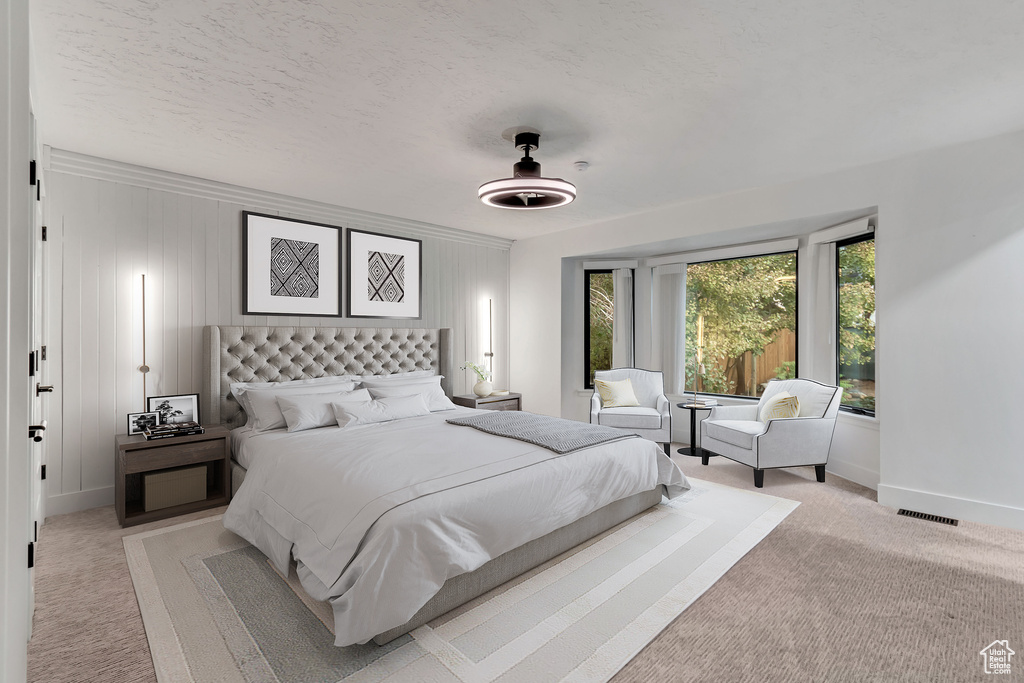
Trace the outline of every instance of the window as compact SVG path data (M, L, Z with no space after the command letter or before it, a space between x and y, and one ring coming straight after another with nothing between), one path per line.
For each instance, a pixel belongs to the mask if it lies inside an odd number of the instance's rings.
M698 391L715 394L756 397L762 394L765 383L774 378L786 379L797 377L797 256L794 251L776 254L689 264L686 275L686 390L692 392L696 375Z
M585 270L585 317L586 325L584 347L585 363L585 386L591 389L594 385L594 373L599 370L612 369L614 311L615 307L613 274L611 270Z
M854 412L873 415L875 408L875 246L873 234L837 242L837 375L844 390L841 406Z

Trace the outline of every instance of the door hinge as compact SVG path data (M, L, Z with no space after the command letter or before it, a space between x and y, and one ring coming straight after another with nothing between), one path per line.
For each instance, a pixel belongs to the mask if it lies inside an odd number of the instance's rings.
M41 238L43 242L47 241L47 226L43 225L45 226L42 226L42 234Z
M38 521L34 521L34 542L38 542Z
M46 465L44 464L42 465L41 466L41 479L44 480L46 479Z
M36 185L37 191L36 199L39 201L41 200L41 186L42 184L41 179L37 179Z
M37 168L36 161L32 160L30 163L30 185L36 185L37 179Z
M30 354L28 370L29 370L29 377L34 377L36 372L36 352L32 351Z
M34 568L34 542L30 542L28 545L28 568Z
M41 348L41 360L43 361L47 360L47 349L46 345L42 345Z

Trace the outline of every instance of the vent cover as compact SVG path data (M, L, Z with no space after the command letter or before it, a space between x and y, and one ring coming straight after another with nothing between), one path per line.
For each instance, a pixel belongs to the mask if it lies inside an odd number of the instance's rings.
M931 521L953 526L958 526L959 521L955 519L914 511L903 509L899 509L898 515L906 516L924 520Z

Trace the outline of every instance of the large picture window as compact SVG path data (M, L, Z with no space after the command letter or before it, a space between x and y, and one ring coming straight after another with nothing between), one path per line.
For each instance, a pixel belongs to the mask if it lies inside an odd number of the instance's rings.
M861 413L873 415L875 410L875 243L872 234L837 242L837 375L843 390L842 407Z
M756 397L761 395L767 382L774 378L786 379L797 377L797 256L795 252L774 254L689 264L686 277L686 391L693 391L696 377L697 390L704 393Z
M594 385L594 373L599 370L612 369L613 345L613 331L615 304L614 282L612 270L585 270L585 349L585 386L591 389Z

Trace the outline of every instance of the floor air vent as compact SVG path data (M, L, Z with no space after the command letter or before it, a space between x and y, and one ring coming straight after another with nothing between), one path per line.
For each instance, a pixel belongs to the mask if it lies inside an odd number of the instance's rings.
M903 509L899 509L898 515L906 516L924 520L931 521L953 526L958 526L959 521L955 519Z

